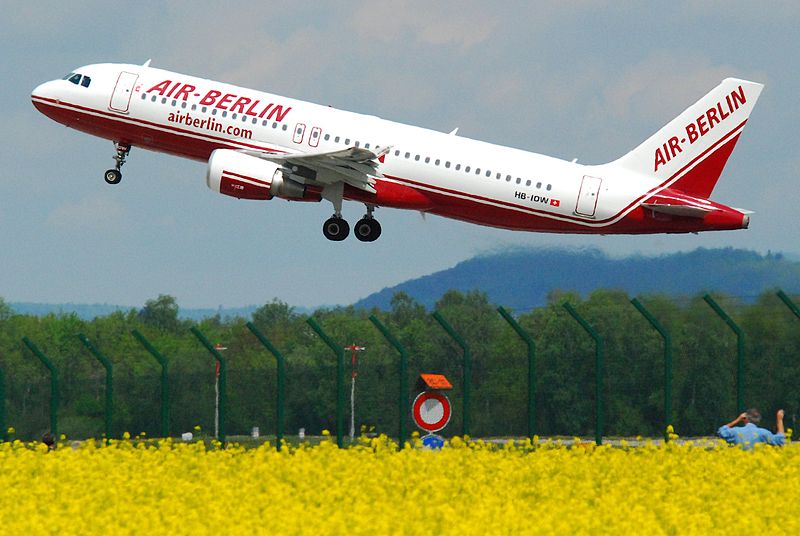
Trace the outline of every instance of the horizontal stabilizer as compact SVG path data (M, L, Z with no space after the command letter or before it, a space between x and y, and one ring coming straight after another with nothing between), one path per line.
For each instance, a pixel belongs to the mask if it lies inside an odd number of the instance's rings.
M642 204L643 207L652 211L675 216L691 217L703 219L711 210L699 207L684 205L656 204Z

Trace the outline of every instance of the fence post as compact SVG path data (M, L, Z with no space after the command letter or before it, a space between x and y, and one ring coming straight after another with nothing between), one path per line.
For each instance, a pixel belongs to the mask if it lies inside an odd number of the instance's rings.
M399 389L398 408L399 426L398 430L399 446L403 450L407 434L406 425L407 413L409 409L408 396L408 354L405 349L401 344L393 335L380 321L375 315L371 315L369 319L382 334L386 339L400 354L399 375L399 381L400 385Z
M5 408L6 410L5 393L5 375L2 368L0 368L0 441L8 441L8 429L6 425L6 415Z
M343 448L344 413L344 350L343 346L334 342L322 329L313 317L308 317L307 322L326 344L332 349L335 354L337 359L336 376L336 430L337 444L339 448Z
M156 360L161 365L161 406L160 410L161 430L160 436L163 438L169 437L169 395L168 372L168 360L157 350L152 346L149 342L138 330L135 329L130 332Z
M58 432L58 419L57 415L59 406L59 375L57 369L50 359L37 348L35 344L26 337L23 337L22 341L31 351L49 370L51 374L51 389L50 412L50 431L53 437L54 441L58 441L59 437Z
M633 298L631 302L636 308L662 337L664 342L664 387L665 391L664 398L664 433L665 441L669 442L669 434L666 430L671 423L673 418L672 407L672 389L673 371L672 348L672 339L670 334L644 306L637 298Z
M596 347L596 353L595 368L596 376L595 395L596 399L595 432L595 440L597 445L601 445L604 425L603 383L604 369L604 342L602 338L590 324L579 315L569 302L565 302L563 306L569 313L595 341Z
M785 294L783 290L778 290L777 295L792 312L796 316L800 319L800 308L793 302L789 296Z
M226 404L227 400L226 387L227 368L225 359L200 331L197 327L192 326L190 330L206 348L212 355L219 365L220 372L219 377L219 427L217 439L224 447L226 436Z
M276 413L276 447L279 452L281 449L281 443L283 439L284 426L285 386L285 360L282 354L278 350L257 328L252 322L247 322L246 326L261 343L264 346L273 354L277 361L277 378Z
M527 344L528 352L528 437L532 440L536 432L535 395L536 370L535 365L535 341L519 323L501 306L496 309L500 314L523 340Z
M97 360L102 364L106 371L105 411L105 430L106 444L108 444L112 436L113 396L113 366L110 360L99 351L89 340L84 334L77 335L81 341Z
M466 436L469 435L470 414L470 397L471 375L471 353L469 347L465 341L442 316L437 310L432 315L435 319L450 336L463 350L463 376L462 380L463 400L462 410L463 414L462 429L462 435Z
M703 298L708 304L725 322L737 336L737 415L745 411L744 402L745 395L744 374L744 362L745 364L744 350L745 340L744 333L738 325L733 320L717 303L709 294L705 294Z

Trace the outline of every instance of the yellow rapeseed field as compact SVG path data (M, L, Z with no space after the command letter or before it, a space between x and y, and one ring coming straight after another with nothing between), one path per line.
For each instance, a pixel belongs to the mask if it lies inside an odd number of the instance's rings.
M456 438L438 452L415 447L399 450L386 438L361 439L356 447L340 450L329 439L316 446L288 447L279 452L269 445L247 449L233 444L226 449L194 443L121 440L107 446L90 441L75 445L63 442L50 453L43 445L14 442L0 444L0 531L4 534L340 534L614 534L777 533L800 534L800 447L795 443L782 448L758 448L749 452L717 443L649 445L637 448L528 442L502 446Z

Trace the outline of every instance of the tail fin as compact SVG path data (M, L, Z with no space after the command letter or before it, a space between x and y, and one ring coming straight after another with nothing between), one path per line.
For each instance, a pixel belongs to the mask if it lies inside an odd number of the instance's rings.
M728 77L719 85L640 145L613 163L634 172L656 177L662 185L701 198L709 198L763 88L762 84Z

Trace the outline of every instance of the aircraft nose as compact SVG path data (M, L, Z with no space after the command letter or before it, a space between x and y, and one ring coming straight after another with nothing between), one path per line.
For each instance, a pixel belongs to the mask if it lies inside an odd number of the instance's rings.
M31 94L31 99L34 106L39 112L49 116L49 111L52 107L52 104L57 103L59 100L57 88L59 81L48 81L34 88Z
M54 86L56 81L49 81L41 84L34 88L31 94L32 101L38 98L43 99L54 98Z

